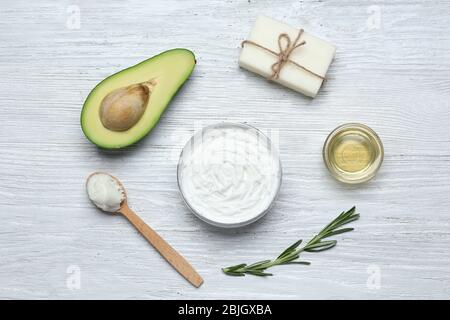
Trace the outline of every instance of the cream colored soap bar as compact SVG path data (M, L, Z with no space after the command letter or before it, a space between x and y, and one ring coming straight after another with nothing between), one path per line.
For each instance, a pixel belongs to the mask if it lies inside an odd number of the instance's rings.
M310 97L315 97L323 82L329 67L334 57L336 49L334 46L304 31L299 40L307 42L293 50L289 56L289 60L293 61L299 65L289 62L284 63L279 73L279 78L272 80L294 90L302 93ZM239 60L239 65L243 68L247 69L266 78L270 78L274 73L271 66L279 61L279 57L272 52L280 53L279 42L279 36L284 33L287 34L293 44L299 33L299 29L297 29L264 16L259 16L256 21L247 40L257 44L263 48L257 46L251 43L244 43ZM281 40L284 50L287 46L287 42L285 38ZM264 49L265 48L270 49L272 53Z

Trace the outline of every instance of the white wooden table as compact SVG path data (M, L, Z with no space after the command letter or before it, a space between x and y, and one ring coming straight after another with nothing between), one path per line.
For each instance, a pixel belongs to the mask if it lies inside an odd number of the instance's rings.
M3 0L0 11L0 208L0 298L55 298L59 299L96 298L254 299L359 298L449 298L450 290L450 27L448 20L450 1L377 1L343 0L312 1L286 0L95 1ZM224 231L208 226L192 215L181 201L176 182L176 166L180 149L197 128L222 120L246 122L278 137L284 172L282 190L274 209L262 220L245 229ZM79 125L80 110L88 93L102 78L175 46L194 50L198 63L193 74L150 135L139 144L120 152L101 151L85 139ZM246 37L258 13L296 25L333 42L339 50L329 73L329 81L314 101L237 68L240 41ZM174 271L123 218L102 214L89 203L83 186L87 174L101 169L117 175L128 188L131 205L143 218L196 266L205 279L204 287L195 290ZM350 187L335 182L326 171L320 151L327 134L338 125L353 121L367 124L378 132L384 143L386 156L381 170L374 180L364 186ZM356 204L362 216L354 232L341 236L337 248L320 254L304 254L313 265L274 267L274 278L235 278L222 275L220 267L273 257L297 239L310 237L339 212Z

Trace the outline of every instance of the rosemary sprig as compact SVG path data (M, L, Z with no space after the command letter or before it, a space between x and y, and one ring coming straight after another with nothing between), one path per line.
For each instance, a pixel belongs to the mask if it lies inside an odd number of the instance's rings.
M332 248L337 244L337 240L322 240L339 234L348 232L353 230L353 228L340 228L344 225L359 219L359 214L355 213L357 208L353 207L349 210L343 212L325 227L307 243L302 247L298 248L302 242L302 239L296 242L286 249L274 260L264 260L248 265L244 263L228 267L222 269L225 274L232 276L244 276L247 274L258 276L271 276L274 275L265 271L273 266L291 264L296 264L309 265L310 262L297 260L300 256L300 252L321 252Z

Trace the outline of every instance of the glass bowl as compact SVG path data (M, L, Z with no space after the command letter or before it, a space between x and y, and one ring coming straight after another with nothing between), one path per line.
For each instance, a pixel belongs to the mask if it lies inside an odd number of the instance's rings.
M334 178L344 183L351 184L357 184L365 182L373 178L378 171L383 161L384 155L384 150L383 145L379 137L372 129L365 125L356 123L349 123L340 126L331 132L324 143L323 152L323 158L327 168Z
M272 207L277 197L282 181L282 170L278 152L269 138L256 128L247 124L224 122L207 126L194 134L184 147L181 153L177 168L177 178L179 190L184 201L193 214L202 220L214 226L225 228L232 228L243 227L256 221L265 215ZM253 158L248 156L252 150L258 150ZM247 138L239 141L240 133ZM261 178L260 185L256 178ZM246 200L239 200L240 195ZM248 177L256 177L253 181Z

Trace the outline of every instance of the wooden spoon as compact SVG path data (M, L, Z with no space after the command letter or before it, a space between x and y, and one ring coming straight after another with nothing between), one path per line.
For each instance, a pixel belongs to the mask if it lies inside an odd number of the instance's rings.
M141 219L138 215L129 208L127 201L127 197L125 189L122 183L115 177L107 173L101 172L96 172L87 177L87 182L94 174L104 174L108 175L115 180L123 192L124 196L119 209L115 212L122 214L148 241L179 273L195 287L199 287L203 284L203 280L201 277L185 258L182 256Z

